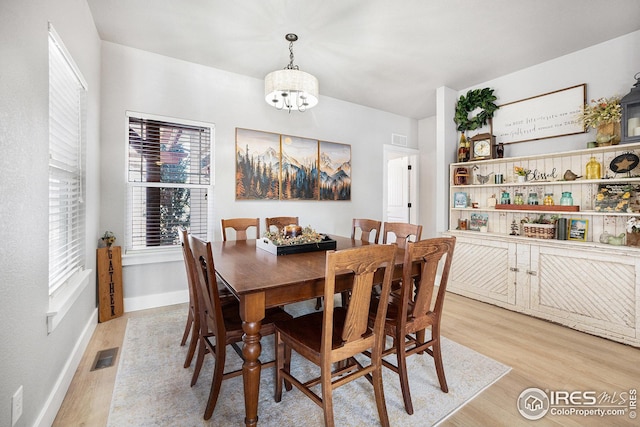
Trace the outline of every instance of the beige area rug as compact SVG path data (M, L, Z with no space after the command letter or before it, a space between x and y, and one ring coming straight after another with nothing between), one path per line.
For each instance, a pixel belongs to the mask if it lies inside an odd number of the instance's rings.
M193 387L189 386L195 360L189 369L182 368L188 347L179 347L188 309L184 304L172 309L132 318L128 322L113 395L108 423L108 427L179 426L244 426L244 404L242 378L238 377L223 381L220 396L212 418L206 422L203 417L210 386L213 365L211 356L207 356L197 384ZM421 357L416 355L409 358L410 385L415 413L410 416L405 411L397 375L384 368L384 390L391 426L427 426L436 425L507 373L511 368L447 339L443 339L443 357L449 392L445 394L439 388L432 357L425 355ZM296 389L283 393L282 402L276 403L273 398L273 367L262 371L259 406L259 426L324 426L322 409ZM334 391L334 414L336 426L374 426L379 424L372 387L365 378L361 378ZM291 366L299 376L300 371L317 372L313 366L294 353ZM313 308L314 300L286 307L294 316ZM232 349L228 347L226 371L241 366L241 361ZM263 338L263 361L273 357L273 337Z

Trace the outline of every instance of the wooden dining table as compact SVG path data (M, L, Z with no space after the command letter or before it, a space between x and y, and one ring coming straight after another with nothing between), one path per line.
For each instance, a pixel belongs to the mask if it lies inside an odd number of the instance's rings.
M212 242L212 248L216 271L219 277L240 302L240 314L243 324L243 380L245 404L245 426L256 426L258 421L258 407L261 364L259 358L261 353L260 334L261 323L267 308L281 306L318 297L324 294L326 251L320 251L292 254L278 256L256 246L256 239L240 241ZM370 243L339 236L331 236L336 242L337 250L366 245ZM402 250L396 254L396 266L393 278L400 278L402 274ZM351 284L346 276L343 280L337 280L336 292L346 290Z

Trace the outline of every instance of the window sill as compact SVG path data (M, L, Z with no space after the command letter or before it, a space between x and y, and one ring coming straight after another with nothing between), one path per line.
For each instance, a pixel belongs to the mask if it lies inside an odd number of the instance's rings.
M167 250L155 251L133 251L122 255L122 263L123 267L126 266L150 264L169 262L183 261L183 256L181 247L178 247Z
M47 334L51 334L60 323L79 296L86 288L89 284L89 280L94 270L88 269L80 272L72 277L49 297L49 309L47 313Z

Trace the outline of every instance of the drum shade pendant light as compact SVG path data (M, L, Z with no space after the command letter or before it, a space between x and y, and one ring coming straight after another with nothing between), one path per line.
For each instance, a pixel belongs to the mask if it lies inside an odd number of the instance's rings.
M318 101L318 82L317 78L310 74L299 70L298 66L293 64L294 59L293 48L293 42L298 41L298 35L289 33L284 38L289 41L290 61L288 65L282 70L275 71L268 74L265 78L265 101L279 110L286 109L290 112L294 110L302 112L317 105Z

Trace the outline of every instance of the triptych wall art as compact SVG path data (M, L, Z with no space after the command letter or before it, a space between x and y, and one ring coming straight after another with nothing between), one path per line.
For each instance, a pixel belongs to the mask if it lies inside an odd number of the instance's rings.
M240 128L236 128L236 200L351 200L351 145L321 141L313 139L277 134Z

